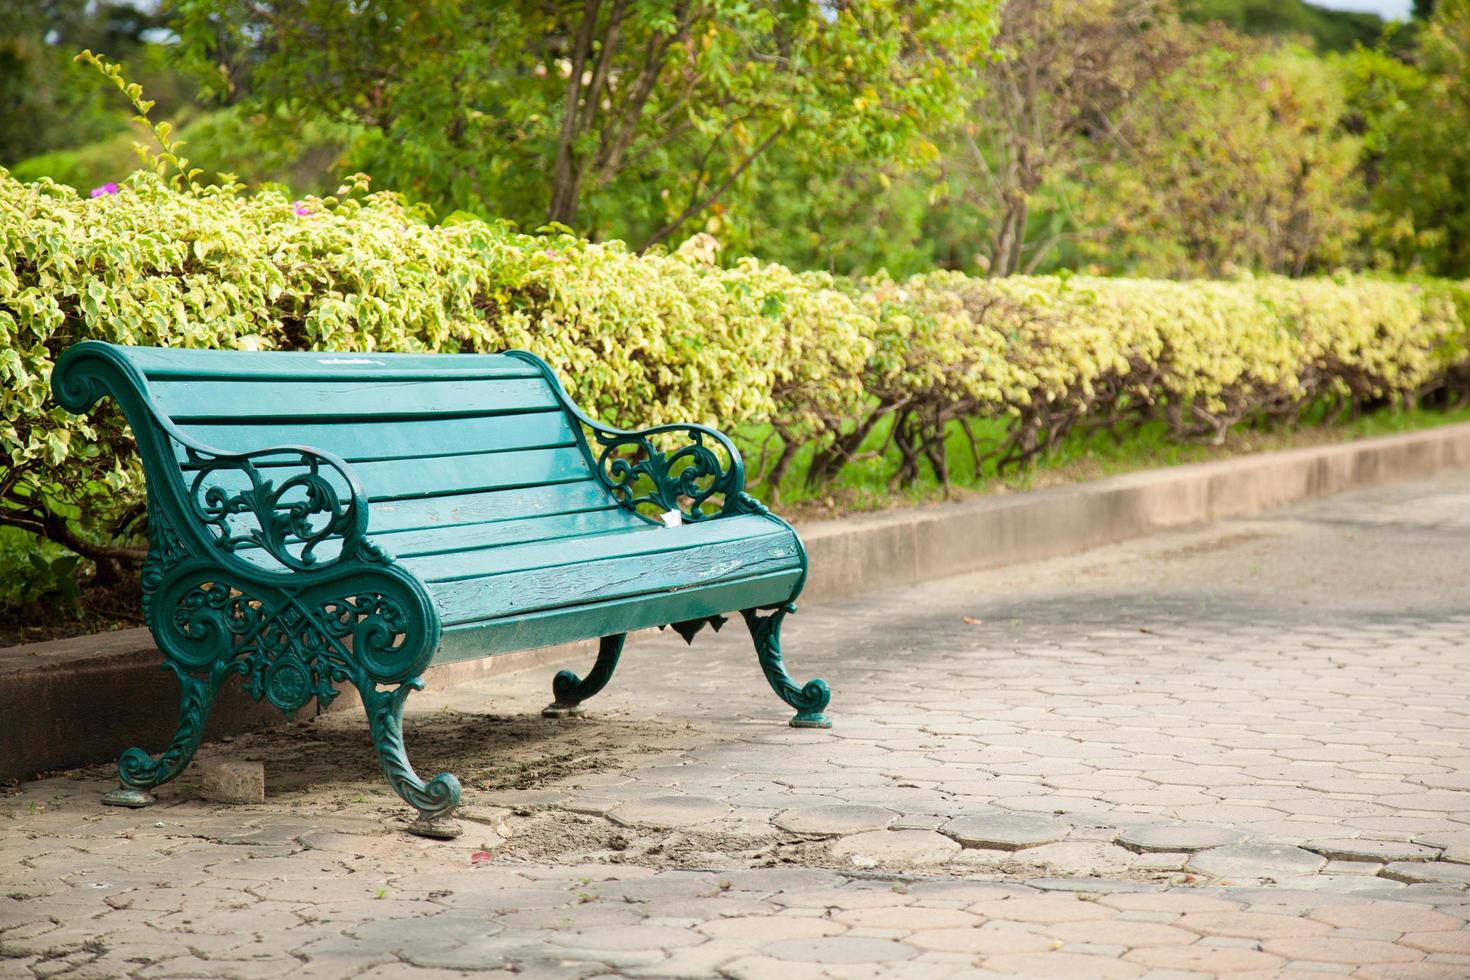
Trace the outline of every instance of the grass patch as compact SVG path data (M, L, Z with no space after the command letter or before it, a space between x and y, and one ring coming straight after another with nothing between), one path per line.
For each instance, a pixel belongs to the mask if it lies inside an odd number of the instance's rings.
M804 446L776 494L767 480L753 483L753 492L762 499L778 501L781 512L797 519L811 519L967 498L986 494L1040 489L1147 469L1224 459L1247 454L1341 442L1438 427L1470 420L1470 405L1448 409L1389 407L1340 421L1328 421L1321 407L1305 413L1299 427L1267 429L1242 424L1229 431L1222 443L1182 442L1170 437L1164 422L1152 421L1122 433L1107 429L1074 432L1024 466L997 475L993 462L985 463L977 474L968 438L954 425L946 437L952 477L948 488L942 486L926 462L919 480L909 487L890 489L889 480L898 465L898 453L888 442L888 425L879 426L858 452L863 458L845 466L831 486L814 489L806 485L805 477L814 449ZM738 433L753 481L760 471L762 445L771 450L768 433L754 428ZM1005 432L1002 421L987 420L971 427L978 440L997 439Z

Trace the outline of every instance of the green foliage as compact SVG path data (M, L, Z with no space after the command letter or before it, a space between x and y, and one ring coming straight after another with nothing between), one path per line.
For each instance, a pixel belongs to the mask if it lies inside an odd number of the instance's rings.
M778 148L788 162L843 159L904 162L933 154L923 134L962 108L975 65L984 60L995 0L946 0L917 6L893 0L872 0L832 5L810 0L777 3L716 0L694 3L589 0L585 3L412 2L393 0L358 10L333 0L291 0L266 7L241 0L181 0L176 24L183 41L221 93L269 108L266 119L349 119L364 128L351 150L352 165L442 212L463 209L514 220L529 229L554 221L602 239L620 238L646 245L695 230L731 188L753 179L767 153Z
M334 168L355 134L349 126L315 123L292 133L283 133L276 127L264 125L239 106L199 113L184 113L177 117L179 138L208 174L227 174L253 187L272 182L285 185L303 194L327 194L338 182L326 183L326 174ZM47 179L83 190L113 182L138 167L138 141L152 138L148 130L137 123L107 139L74 149L51 151L23 161L10 168L13 176L24 181Z
M714 238L699 235L672 253L634 254L618 243L596 244L567 235L529 236L467 216L435 227L393 193L368 194L362 179L327 197L294 202L277 188L246 195L235 187L175 188L170 179L142 170L111 194L89 199L47 181L23 183L0 171L0 447L0 520L104 562L138 558L141 478L124 424L109 404L85 420L68 415L49 396L49 372L61 349L88 337L124 343L252 349L478 351L525 347L550 359L588 410L614 423L696 421L771 434L755 468L768 484L780 485L804 453L817 487L833 479L881 427L898 452L897 486L949 470L946 446L955 428L979 422L993 445L974 444L974 473L1025 461L1077 428L1159 420L1179 439L1215 437L1241 420L1290 422L1303 405L1331 401L1347 407L1411 400L1424 391L1463 386L1468 288L1355 279L1175 283L1073 276L976 279L953 273L856 281L745 259L721 266Z
M28 157L103 141L126 128L125 117L109 100L84 68L71 63L72 56L82 48L101 48L129 61L131 76L154 93L165 112L174 113L187 101L181 76L167 64L167 46L143 41L148 31L163 26L165 18L124 0L0 0L0 164L11 165Z
M1374 217L1370 239L1380 264L1437 275L1470 274L1470 120L1470 0L1442 0L1419 32L1419 48L1414 63L1405 63L1382 52L1358 51L1344 61L1349 79L1348 96L1365 136L1367 153L1365 159Z
M80 612L80 592L78 574L81 558L50 542L42 541L11 528L0 527L0 568L5 571L0 577L0 609L19 607L39 607L54 615L75 617Z
M107 411L88 422L69 417L49 396L48 375L59 350L88 336L127 343L222 347L484 351L523 346L546 357L571 379L586 407L613 421L693 420L724 423L778 417L795 433L808 430L815 413L834 413L862 396L857 377L867 354L861 309L825 275L794 273L748 260L720 269L698 242L672 255L634 255L618 244L595 245L567 236L533 237L471 219L432 227L394 194L363 195L360 184L334 196L294 202L278 189L245 196L226 186L177 191L158 175L140 171L116 193L88 200L59 185L0 177L0 373L4 381L0 441L7 463L0 485L0 521L51 537L90 557L126 559L140 483L120 418Z
M1121 128L1126 149L1100 170L1086 205L1093 223L1106 229L1097 258L1148 275L1219 276L1250 269L1298 275L1350 265L1363 216L1359 208L1361 185L1356 170L1360 141L1342 127L1346 109L1343 83L1336 68L1298 47L1263 51L1251 44L1222 43L1204 49L1155 84Z

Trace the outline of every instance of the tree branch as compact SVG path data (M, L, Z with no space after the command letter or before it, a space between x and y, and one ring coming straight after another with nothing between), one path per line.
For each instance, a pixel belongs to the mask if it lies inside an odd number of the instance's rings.
M701 201L689 205L677 216L646 241L638 250L642 252L662 241L675 231L688 219L706 208L727 191L749 166L773 144L785 132L786 127L782 125L777 127L732 171L726 176L714 190Z

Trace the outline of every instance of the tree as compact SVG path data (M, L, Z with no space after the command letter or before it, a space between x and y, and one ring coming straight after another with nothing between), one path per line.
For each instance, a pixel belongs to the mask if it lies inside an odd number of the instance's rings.
M1470 142L1465 134L1470 133L1470 0L1441 0L1418 34L1418 50L1409 64L1378 51L1360 51L1345 61L1350 82L1349 97L1366 146L1365 173L1372 199L1374 216L1372 240L1383 265L1452 277L1470 276Z
M1172 31L1172 7L1168 0L1012 0L1005 6L996 42L997 58L984 74L983 91L965 122L952 136L944 174L954 197L982 218L988 243L973 242L972 248L987 253L989 273L998 277L1035 269L1067 232L1053 221L1044 223L1040 237L1032 241L1033 206L1044 187L1054 192L1082 172L1112 139L1116 114L1178 59L1177 32ZM1058 210L1067 205L1052 195Z
M552 221L596 237L623 237L645 247L689 229L775 149L837 158L901 160L923 152L922 134L959 110L993 29L995 0L944 0L919 6L898 0L519 0L387 0L347 6L338 0L182 0L176 26L194 59L210 66L220 93L297 116L351 117L365 129L352 164L442 210L464 208L534 227Z
M1214 28L1193 56L1137 99L1119 127L1125 151L1099 170L1085 206L1090 220L1104 230L1095 254L1136 273L1167 276L1223 276L1250 269L1296 275L1335 268L1348 261L1363 222L1361 181L1356 171L1361 142L1342 128L1347 111L1342 77L1336 68L1302 47L1264 44Z

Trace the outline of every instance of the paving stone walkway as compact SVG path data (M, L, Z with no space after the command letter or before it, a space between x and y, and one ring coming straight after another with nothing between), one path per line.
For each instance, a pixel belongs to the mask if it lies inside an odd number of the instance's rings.
M785 645L792 672L833 683L832 732L794 731L762 680L738 623L687 648L674 637L640 638L585 720L540 720L552 670L523 671L410 698L409 748L421 773L451 768L465 778L464 836L443 844L404 835L403 809L377 778L362 720L348 711L205 747L200 760L264 760L268 802L234 807L201 802L197 771L181 779L148 811L115 811L96 804L110 780L102 767L30 783L0 803L0 976L275 977L401 976L916 977L1470 976L1470 572L1470 473L1457 473L1056 560L808 609L789 621Z

